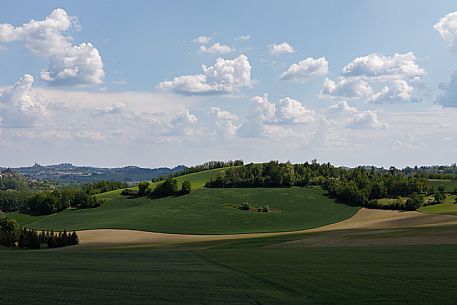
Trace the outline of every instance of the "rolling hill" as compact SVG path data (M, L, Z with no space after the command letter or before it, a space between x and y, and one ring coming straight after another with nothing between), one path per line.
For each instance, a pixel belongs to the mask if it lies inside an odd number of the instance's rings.
M74 230L97 229L107 228L114 229L127 229L171 233L202 234L223 234L290 231L317 227L343 220L352 216L359 208L336 203L331 199L325 196L325 192L319 188L256 188L208 189L203 187L206 181L223 169L216 169L177 177L178 182L190 180L193 190L189 195L151 199L147 197L141 197L131 198L120 195L120 190L110 192L98 195L100 199L105 199L106 203L99 208L81 210L69 209L52 215L35 217L12 213L10 217L15 218L22 224L35 229ZM265 213L252 210L248 211L239 209L240 204L249 203L253 209L269 206L271 212Z

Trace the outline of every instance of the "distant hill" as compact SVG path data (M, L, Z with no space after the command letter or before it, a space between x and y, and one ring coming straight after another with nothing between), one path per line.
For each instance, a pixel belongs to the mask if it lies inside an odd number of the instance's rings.
M100 181L104 180L109 181L119 181L131 183L147 180L158 177L175 173L184 170L187 166L180 165L173 168L162 167L160 168L143 168L135 166L130 166L119 168L102 168L86 166L78 166L66 163L55 165L49 165L43 166L38 164L28 167L10 168L14 171L19 173L32 180L53 180L68 184ZM1 171L7 168L0 168Z

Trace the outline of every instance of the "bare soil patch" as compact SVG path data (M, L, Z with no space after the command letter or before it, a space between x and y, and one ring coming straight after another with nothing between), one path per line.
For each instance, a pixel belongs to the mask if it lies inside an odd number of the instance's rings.
M396 211L368 209L362 208L351 218L340 222L313 229L288 232L256 233L252 234L210 235L197 235L173 234L126 230L110 229L90 230L78 231L81 247L101 246L172 245L200 242L288 235L308 233L305 237L276 246L345 246L397 244L420 244L457 243L457 230L443 230L438 233L427 234L425 230L415 231L410 229L433 227L446 227L453 228L457 223L457 216L420 213L415 211Z

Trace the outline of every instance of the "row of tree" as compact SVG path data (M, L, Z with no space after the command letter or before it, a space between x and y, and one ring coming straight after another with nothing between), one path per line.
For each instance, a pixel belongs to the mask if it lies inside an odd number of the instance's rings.
M3 190L0 189L0 211L9 212L19 211L23 213L35 215L45 215L55 213L69 207L81 209L97 207L104 203L93 195L127 187L127 184L122 182L102 181L91 184L87 184L77 187L69 187L47 190L39 190L27 187L23 188L10 188ZM7 187L18 185L10 182ZM13 176L17 178L19 182L21 176Z
M183 170L172 174L168 176L159 177L159 178L152 179L152 182L156 182L166 180L166 179L171 177L172 178L198 172L215 169L228 167L239 166L243 165L245 163L241 160L231 160L227 161L209 161L202 164L189 167L187 167Z
M120 193L123 195L138 195L143 196L147 195L155 197L160 197L176 195L182 195L189 194L192 188L190 181L186 180L181 183L181 188L179 188L177 180L169 176L166 180L156 183L154 188L150 182L145 181L138 183L138 191L136 192L131 189L125 189Z
M66 188L59 190L38 192L32 196L19 207L21 213L33 215L47 215L55 213L70 207L81 209L98 207L104 202L98 199L94 196L88 194L82 189Z
M11 247L15 247L33 249L40 249L44 244L49 248L65 247L66 246L75 245L79 243L79 238L76 232L68 233L65 231L56 233L53 231L44 231L38 232L38 231L25 228L20 228L16 221L8 218L4 214L0 214L0 245Z
M335 167L328 163L320 164L315 161L301 164L281 163L274 161L266 163L255 164L251 163L244 166L229 168L223 171L206 183L206 187L224 188L229 187L275 187L308 186L312 185L319 186L327 190L329 195L342 202L352 204L371 207L377 207L379 203L375 200L386 197L393 198L400 196L406 196L413 197L412 201L397 208L412 209L415 205L411 203L419 201L414 194L424 193L428 188L428 179L407 175L400 171L383 171L361 167L351 169L347 168Z

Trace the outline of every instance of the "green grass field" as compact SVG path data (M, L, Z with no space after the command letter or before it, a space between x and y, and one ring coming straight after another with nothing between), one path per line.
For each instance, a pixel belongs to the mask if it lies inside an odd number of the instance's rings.
M456 195L448 195L445 200L443 204L433 205L428 206L419 208L419 211L428 213L441 214L453 215L457 215Z
M435 190L437 190L439 186L443 186L445 190L445 192L454 192L457 188L457 180L448 180L434 179L430 179L429 181L430 185L434 187Z
M324 191L318 188L263 188L241 189L213 189L201 188L193 191L190 195L152 199L145 197L131 199L120 195L120 190L100 195L108 202L99 208L80 210L69 209L50 216L40 216L33 222L33 217L20 215L14 213L9 215L28 227L37 229L74 230L107 228L130 229L159 232L174 233L205 234L223 234L286 231L297 230L316 227L350 218L359 208L336 203L324 195ZM260 207L268 205L274 212L265 213L250 211L243 211L236 207L244 202L249 202L251 206Z
M53 250L42 250L36 251L0 249L2 267L0 303L9 305L100 304L175 304L223 305L228 304L321 304L362 305L381 304L428 305L455 304L457 300L457 246L431 246L300 248L277 248L271 246L288 238L282 237L229 242L212 243L209 249L200 245L158 249L151 248L131 249L85 249L76 247Z

